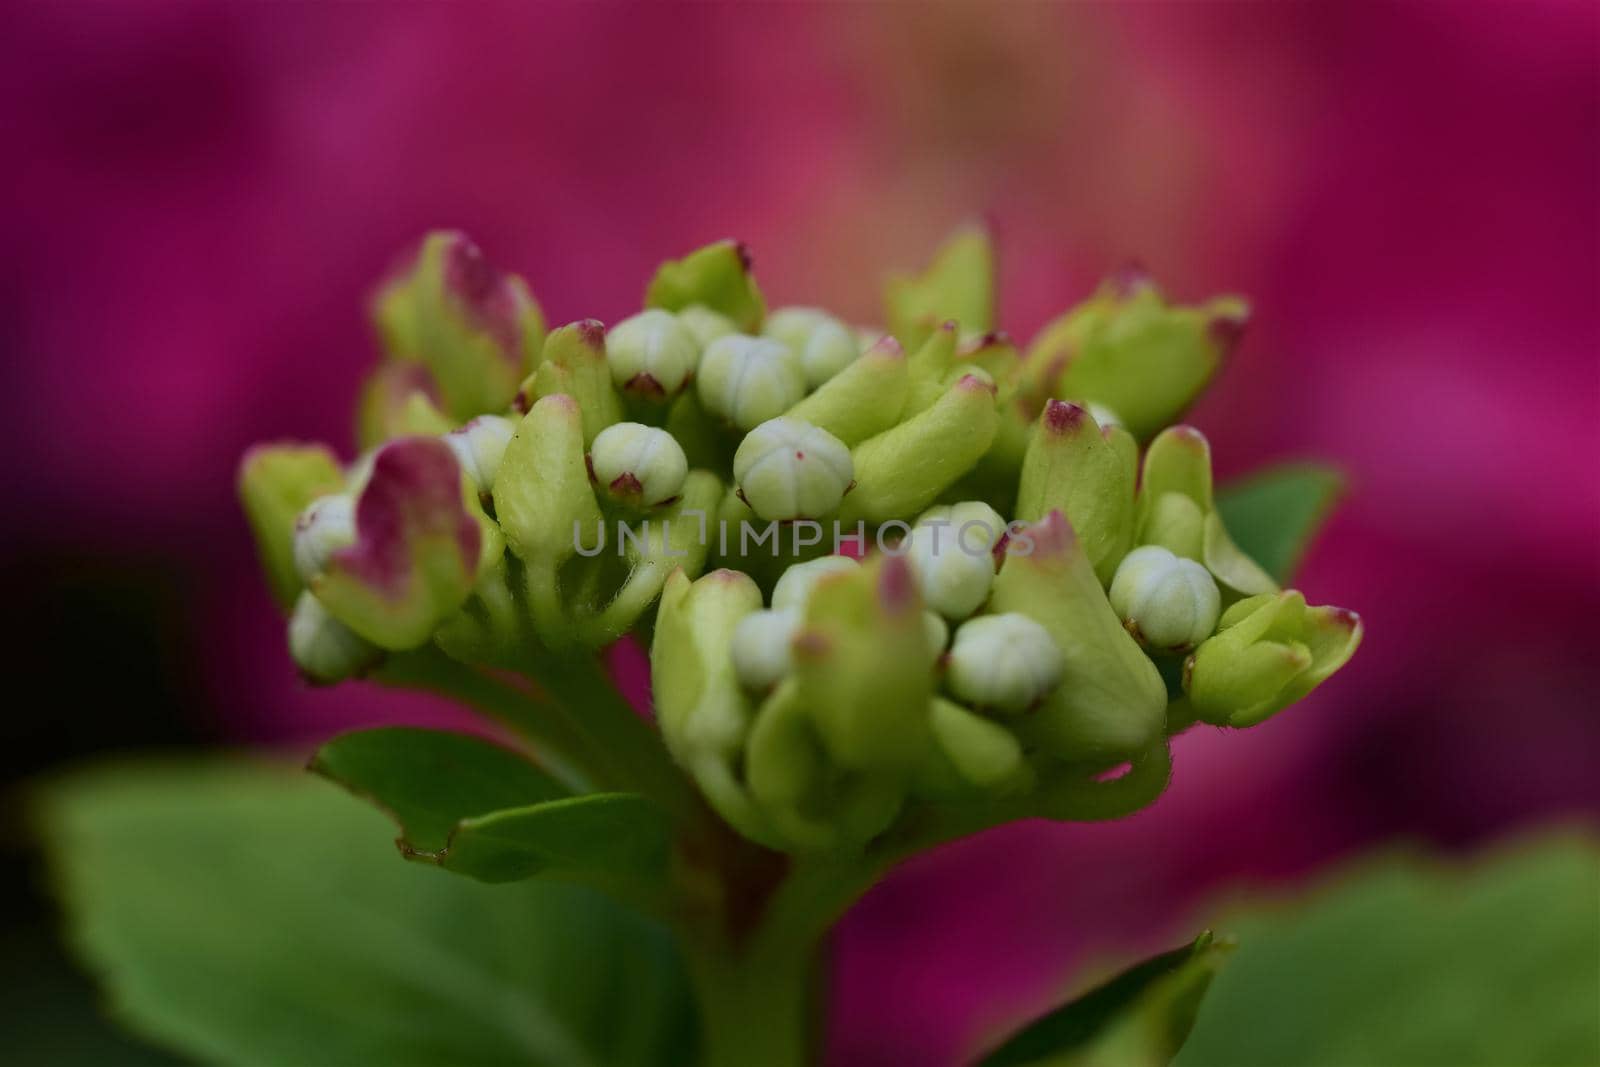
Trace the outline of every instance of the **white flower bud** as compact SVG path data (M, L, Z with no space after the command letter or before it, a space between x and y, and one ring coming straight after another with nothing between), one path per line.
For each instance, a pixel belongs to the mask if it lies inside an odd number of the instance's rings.
M625 421L608 427L597 435L591 447L589 462L591 473L600 489L618 501L640 507L652 507L671 500L679 495L687 475L688 467L684 450L666 430Z
M1153 649L1176 652L1189 650L1213 634L1220 615L1220 593L1213 577L1202 564L1178 556L1164 547L1148 545L1132 550L1120 563L1109 589L1110 604L1133 634Z
M707 410L726 419L740 429L747 430L780 415L804 397L805 383L798 359L789 347L775 340L736 334L715 340L704 352L697 377L697 387L701 401Z
M792 665L792 641L801 624L801 616L797 609L757 611L746 616L736 626L730 645L736 675L740 683L751 690L762 691L774 685L788 674Z
M978 500L931 509L920 516L902 547L927 606L950 619L963 619L978 610L987 598L995 573L993 549L1006 531L1006 523L990 506Z
M702 351L714 341L737 332L737 325L724 315L700 304L694 304L679 310L676 314L680 323L686 327L693 336Z
M744 437L736 452L732 471L742 499L762 518L779 521L801 518L816 518L833 513L853 483L853 464L848 448L833 435L801 419L775 418L761 424Z
M774 610L791 609L803 609L813 589L819 580L828 575L852 571L859 567L858 561L844 556L832 555L793 565L787 568L774 587L770 605Z
M316 682L329 683L340 681L358 674L377 661L381 651L334 618L310 592L302 592L296 602L288 627L288 641L291 657L306 677Z
M606 356L615 384L624 391L656 399L666 399L681 391L695 370L701 350L693 333L671 313L660 309L647 309L612 326L606 333Z
M943 617L935 612L926 610L922 613L924 627L927 633L929 644L936 654L943 654L949 640L949 626Z
M443 439L455 455L459 464L482 494L492 494L495 476L506 447L515 431L515 425L510 419L495 415L481 415L472 419L461 427L445 435Z
M1008 712L1020 712L1035 704L1059 684L1064 670L1064 655L1049 633L1038 622L1016 612L972 618L957 629L948 659L947 682L953 694L974 706Z
M353 543L356 539L355 522L356 500L352 494L335 494L315 499L296 518L293 542L293 551L296 568L303 581L308 582L324 571L333 553Z
M774 311L766 318L762 333L787 345L798 357L807 388L814 389L828 380L855 360L861 351L854 333L848 326L821 309L806 307L789 307Z

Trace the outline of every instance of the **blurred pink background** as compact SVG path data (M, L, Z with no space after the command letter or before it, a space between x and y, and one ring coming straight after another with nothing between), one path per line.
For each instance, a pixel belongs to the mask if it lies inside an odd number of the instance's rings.
M1355 492L1313 553L1299 583L1311 597L1361 610L1369 638L1352 666L1305 705L1249 733L1196 732L1179 742L1174 788L1153 810L1114 826L1017 825L915 862L862 902L838 935L832 1063L952 1063L997 1027L1054 1002L1076 970L1190 935L1206 899L1239 880L1294 879L1360 847L1405 836L1461 847L1536 821L1599 815L1600 323L1600 64L1594 4L1154 5L606 8L14 5L0 49L0 115L9 152L0 217L7 581L22 592L29 635L18 670L63 664L57 704L12 710L7 740L26 746L125 689L119 736L142 741L141 718L184 708L204 737L303 742L352 724L439 717L439 709L360 688L313 693L297 685L232 492L236 457L254 440L293 435L349 443L356 382L375 356L363 300L382 268L426 227L457 224L530 282L554 322L632 310L656 261L722 235L749 241L768 296L874 318L880 274L920 263L950 224L982 212L1002 236L1002 325L1024 338L1123 260L1138 257L1178 296L1246 292L1257 313L1237 358L1193 418L1211 437L1227 474L1301 454L1335 458L1352 472ZM104 678L72 678L88 643Z

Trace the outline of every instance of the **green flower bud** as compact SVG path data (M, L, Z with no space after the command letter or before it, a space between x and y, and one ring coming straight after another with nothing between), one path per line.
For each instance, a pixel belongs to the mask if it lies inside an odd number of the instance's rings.
M486 498L492 495L495 479L506 447L515 431L515 423L507 418L495 415L482 415L470 420L463 426L444 435L444 441L450 447L462 469L478 488L480 493Z
M1065 514L1102 584L1109 581L1132 539L1135 516L1135 469L1132 456L1120 452L1102 433L1093 417L1081 406L1050 400L1036 424L1023 461L1016 508L1017 519L1033 522L1058 509Z
M417 255L382 288L374 300L373 315L389 354L394 360L426 366L445 412L457 421L506 408L540 352L544 334L543 315L522 279L492 267L465 234L436 231L425 238Z
M402 438L377 450L369 477L355 502L355 541L331 553L309 583L311 590L333 616L369 641L387 649L409 649L423 644L442 621L458 610L472 590L480 570L504 550L498 527L483 514L475 486L464 476L450 448L436 438Z
M1220 583L1245 596L1278 591L1277 582L1235 545L1215 508L1209 443L1199 430L1182 424L1165 430L1150 443L1145 459L1138 500L1138 541L1159 544L1178 555L1202 562Z
M302 580L308 583L324 571L333 553L356 541L355 512L355 498L347 492L320 497L307 506L295 519L293 548L295 566Z
M1016 612L973 618L957 628L948 657L946 682L957 697L978 707L1004 712L1020 712L1036 704L1060 683L1064 669L1064 656L1049 632L1037 622Z
M779 416L801 399L805 392L804 380L797 359L787 346L775 340L741 335L731 335L713 342L703 354L697 379L697 392L706 410L725 419L741 430L749 430L761 423Z
M645 306L677 312L698 305L725 316L741 331L753 333L760 329L765 312L764 300L750 270L751 260L748 249L740 242L724 240L703 247L678 260L664 263L650 282L645 295Z
M740 497L761 518L781 521L799 518L815 518L834 513L852 485L853 467L850 453L837 438L813 425L785 417L765 421L745 436L734 457L734 475Z
M1037 621L1050 632L1064 657L1062 682L1033 713L1018 722L1017 729L1028 746L1067 762L1095 763L1129 759L1145 751L1162 736L1166 723L1167 689L1154 664L1125 629L1111 605L1076 535L1058 510L1036 524L1015 530L990 594L989 609L998 613L1019 612Z
M1329 607L1309 608L1300 592L1291 591L1254 596L1236 603L1221 616L1218 633L1201 644L1185 665L1184 686L1196 716L1208 723L1242 728L1257 724L1305 696L1350 659L1364 636L1360 616L1344 609Z
M987 598L995 573L994 547L1006 533L1006 521L982 501L973 501L931 509L918 518L903 548L924 602L933 610L949 619L964 619L979 609Z
M820 309L807 307L788 307L772 312L768 317L763 328L763 334L784 344L798 357L807 389L815 389L829 380L858 358L860 351L853 331L837 319Z
M679 495L688 472L687 460L682 449L671 435L663 430L629 421L609 426L595 438L589 456L590 469L597 485L614 500L632 507L653 507L671 500Z
M304 586L294 556L294 530L297 516L314 499L343 489L345 479L335 454L322 446L290 443L254 446L242 457L237 477L237 490L275 599L285 611L293 605Z
M692 334L702 350L719 338L739 332L737 326L727 317L703 305L694 304L677 311L678 319Z
M1046 326L1028 349L1025 374L1033 404L1041 405L1049 398L1072 397L1080 402L1102 404L1115 411L1137 438L1147 438L1179 416L1207 385L1237 339L1248 317L1248 306L1237 297L1219 297L1200 307L1171 306L1146 274L1130 268L1107 280L1093 298Z
M572 323L551 332L544 344L542 360L534 375L524 382L516 400L516 411L524 413L543 397L563 393L571 396L578 402L583 418L585 444L591 443L600 431L622 419L622 407L607 354L605 326L597 320L589 319Z
M998 424L994 387L968 374L949 387L934 405L859 445L852 454L857 484L840 513L846 525L861 520L871 523L910 518L925 509L979 461L994 440Z
M623 320L610 328L605 335L605 351L613 381L618 389L640 398L656 401L663 400L679 394L694 373L700 356L700 348L692 333L673 315L657 309L649 309Z
M937 652L942 655L948 644L950 633L949 626L944 617L936 612L925 610L923 614L923 623L929 646Z
M1213 633L1220 613L1220 593L1210 573L1198 563L1177 556L1165 548L1148 544L1129 553L1119 566L1109 591L1110 602L1132 634L1155 650L1178 652L1190 650Z
M735 670L741 684L754 691L768 690L789 674L792 666L791 644L800 626L801 618L798 609L758 611L744 617L734 631L731 648Z
M1009 386L1015 382L1021 373L1022 365L1021 355L1007 334L1000 332L988 332L959 345L954 355L954 362L969 370L980 370L989 375L992 380Z
M369 375L361 389L357 410L357 439L362 448L371 448L402 436L439 436L453 429L454 422L438 409L433 379L425 366L410 362L388 362L379 366Z
M906 357L899 343L886 335L862 355L788 411L788 416L810 422L826 430L851 447L897 425L909 397L910 381Z
M940 323L954 319L966 330L977 335L988 332L992 327L994 304L994 254L990 235L982 225L968 225L949 236L922 275L891 277L885 291L886 318L891 331L908 350L916 348Z
M307 680L319 684L332 684L361 674L381 658L383 651L362 638L331 615L311 593L302 591L297 600L287 628L289 650L293 660Z
M1000 790L1027 784L1032 776L1025 762L1021 746L1015 735L1004 726L945 699L935 697L930 706L930 725L937 748L964 783L985 790Z
M774 587L770 603L774 610L803 609L816 583L828 575L853 571L859 568L859 562L847 556L832 555L792 565L786 569Z

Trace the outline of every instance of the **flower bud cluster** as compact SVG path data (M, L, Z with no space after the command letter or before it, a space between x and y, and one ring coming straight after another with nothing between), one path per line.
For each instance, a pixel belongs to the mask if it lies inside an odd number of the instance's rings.
M1302 697L1346 662L1362 636L1358 618L1285 590L1234 542L1214 495L1208 442L1195 428L1169 425L1209 380L1246 317L1243 302L1224 297L1196 307L1173 306L1141 272L1122 272L1022 350L994 327L993 250L976 228L958 232L923 273L890 282L882 331L859 331L818 307L767 308L743 245L720 241L660 267L638 312L609 326L585 319L549 331L528 289L457 234L434 234L380 292L374 312L388 357L361 396L362 454L346 469L324 448L287 443L254 449L240 469L240 493L288 629L290 653L307 679L330 683L433 647L469 666L511 671L592 651L633 631L650 632L653 694L662 741L714 810L747 838L788 852L859 848L918 806L1072 819L1146 803L1165 785L1168 734L1195 722L1250 726ZM834 524L833 537L800 538L805 524ZM842 530L862 558L839 555Z

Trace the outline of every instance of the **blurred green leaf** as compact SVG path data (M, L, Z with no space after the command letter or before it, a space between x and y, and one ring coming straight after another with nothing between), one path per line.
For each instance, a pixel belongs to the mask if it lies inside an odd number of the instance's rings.
M1310 542L1331 513L1346 486L1343 474L1331 468L1305 462L1271 467L1222 488L1217 497L1216 505L1236 546L1262 566L1279 583L1289 584Z
M1208 931L1189 945L1146 960L1025 1027L982 1061L980 1067L1022 1067L1026 1065L1112 1064L1122 1067L1166 1064L1182 1044L1192 1025L1199 1002L1232 946L1216 942Z
M539 881L494 888L396 861L380 816L305 773L274 766L221 762L198 766L132 767L83 773L48 787L39 794L40 820L79 955L107 987L113 1013L144 1036L205 1061L247 1064L680 1064L692 1059L692 1005L681 965L664 930L587 889Z
M484 740L463 734L415 728L392 727L346 733L322 745L310 763L311 770L376 803L395 818L402 828L401 848L407 855L443 851L455 826L465 818L567 796L567 791L523 756Z
M1473 1067L1595 1065L1600 1060L1600 847L1592 836L1573 834L1520 844L1461 867L1445 867L1398 855L1365 865L1314 892L1292 908L1257 908L1228 923L1241 946L1214 984L1177 1062L1184 1067L1267 1067L1382 1065Z
M640 887L665 874L671 843L671 827L667 814L649 800L634 794L596 794L501 811L461 821L438 860L442 866L489 882L507 881L552 873L617 888Z

